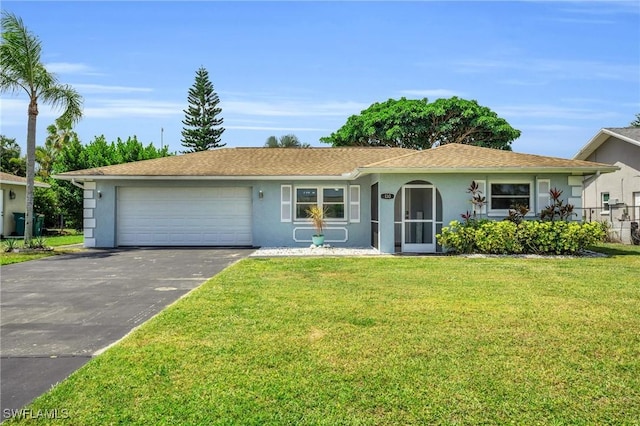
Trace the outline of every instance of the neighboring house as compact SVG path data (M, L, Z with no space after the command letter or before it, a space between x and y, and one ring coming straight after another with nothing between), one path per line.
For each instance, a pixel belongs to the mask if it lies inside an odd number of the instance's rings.
M608 220L612 225L612 229L623 242L627 243L631 242L630 231L632 226L636 227L640 219L640 128L630 127L626 128L603 128L573 157L577 160L585 160L615 165L619 168L616 172L602 175L596 174L585 178L583 187L582 202L583 215L586 220Z
M3 237L10 236L15 232L16 226L13 213L25 213L26 203L26 187L27 183L26 178L3 172L0 172L0 234ZM51 187L48 184L37 181L33 184L37 187Z
M488 203L479 214L485 217L503 219L513 203L530 206L532 217L549 203L549 188L558 187L568 196L567 201L579 205L582 176L615 171L616 167L597 163L524 154L457 144L449 144L423 151L395 148L354 147L293 149L289 148L225 148L183 155L64 173L53 177L84 185L84 225L85 245L89 247L144 246L309 246L314 229L304 213L310 205L326 206L329 213L325 242L335 246L374 246L384 253L440 251L435 236L442 227L472 208L467 188L475 180L486 194Z

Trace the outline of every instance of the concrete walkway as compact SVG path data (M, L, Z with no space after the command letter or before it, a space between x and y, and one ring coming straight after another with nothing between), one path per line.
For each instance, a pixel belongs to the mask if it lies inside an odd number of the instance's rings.
M231 264L251 254L254 249L172 248L89 250L74 254L58 256L0 267L1 286L0 291L0 397L2 420L6 419L11 411L19 409L69 375L102 349L116 342L133 329L179 298Z

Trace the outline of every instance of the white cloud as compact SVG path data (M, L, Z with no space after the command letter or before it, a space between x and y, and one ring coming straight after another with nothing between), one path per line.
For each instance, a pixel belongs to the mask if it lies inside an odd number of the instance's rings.
M553 77L560 79L583 79L590 80L595 79L612 80L637 81L640 69L638 65L619 64L605 62L578 60L514 58L509 60L503 59L482 59L461 61L457 63L459 67L457 71L467 73L471 72L486 71L494 72L500 69L525 71L536 76L537 79Z
M562 107L554 105L534 104L532 105L517 105L495 107L494 109L500 116L520 118L546 118L561 119L584 120L598 120L605 122L609 119L617 116L617 114L600 110L592 110L581 108Z
M613 24L616 22L612 20L597 19L581 18L553 18L552 21L573 24L603 25L601 24L607 25Z
M368 104L350 101L344 102L317 102L311 101L275 100L270 102L253 100L249 101L239 100L222 101L220 104L225 113L245 115L285 117L320 116L342 116L356 114L370 105Z
M99 73L95 72L91 67L85 64L80 63L56 62L53 62L45 64L45 68L50 72L58 74L72 74L95 75L99 75Z
M572 132L585 129L583 127L579 126L556 124L544 124L540 125L525 125L519 126L519 129L524 131L528 130L535 131L565 132L569 131Z
M71 84L75 89L82 93L99 94L125 94L132 93L151 92L154 90L150 88L139 87L121 86L116 86L93 84L86 84L80 83L78 84Z
M20 126L24 125L26 127L28 116L27 117L28 103L26 97L21 99L13 98L0 98L0 115L2 126L3 128L11 126ZM53 110L49 105L40 104L39 107L38 121L42 121L42 119L47 119L60 116L61 111Z
M267 130L272 131L287 131L294 132L319 131L323 131L327 132L332 130L321 128L295 127L287 127L265 126L230 126L224 125L225 129L244 130L248 130L263 131Z
M85 106L84 111L84 116L88 118L109 118L124 117L128 118L135 117L156 117L178 115L184 115L184 105L180 103L134 99L121 99L119 100L99 100L90 106Z
M442 98L449 98L455 96L461 97L465 95L461 92L447 89L411 89L409 90L401 90L400 93L404 95L413 96L427 97Z

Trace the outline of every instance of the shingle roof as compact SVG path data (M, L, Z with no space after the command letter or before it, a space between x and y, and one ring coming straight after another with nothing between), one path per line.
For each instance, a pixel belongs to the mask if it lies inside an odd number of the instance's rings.
M396 148L347 147L343 148L224 148L182 155L63 173L59 177L90 176L250 176L339 176L353 171L359 166L406 154L414 151L408 149Z
M484 169L577 169L591 169L595 167L612 168L608 165L586 161L565 159L561 158L520 153L461 144L447 144L436 148L422 151L416 151L407 155L382 161L378 163L365 166L360 170L373 169L413 169L449 169L453 170Z
M0 183L5 184L11 184L15 185L26 186L27 182L26 178L7 173L3 172L0 172ZM34 186L47 188L51 186L43 182L35 181Z
M314 148L301 149L295 148L225 148L189 154L63 173L55 177L66 179L78 178L175 177L191 178L204 177L220 178L256 177L351 177L364 173L406 171L427 171L450 172L468 170L516 171L522 169L549 170L579 172L617 170L613 166L590 162L511 152L460 144L449 144L437 148L421 151L398 148L364 147Z
M640 142L640 127L626 127L624 128L606 128L606 130L608 130L633 140Z

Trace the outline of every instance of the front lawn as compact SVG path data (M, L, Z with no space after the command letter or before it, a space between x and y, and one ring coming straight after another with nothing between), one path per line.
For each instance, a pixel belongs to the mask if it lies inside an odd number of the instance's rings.
M8 253L4 250L6 246L6 240L2 240L2 244L0 244L0 265L4 265L16 263L43 258L55 255L68 253L74 251L73 249L55 249L51 251L19 252L12 252ZM68 245L79 244L83 242L83 234L77 234L75 235L68 235L44 237L44 242L47 247L59 247ZM15 242L17 248L23 247L24 243L22 239L16 239Z
M30 413L54 409L65 410L66 421L52 420L51 424L323 424L328 425L445 424L638 424L640 410L640 249L612 246L616 253L612 258L544 259L433 257L248 259L238 263L183 298L29 406Z

